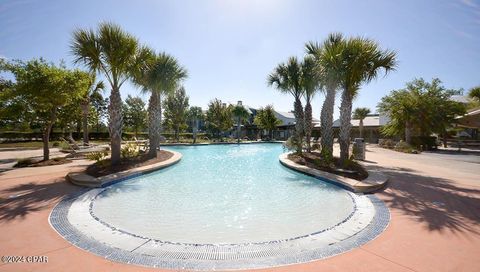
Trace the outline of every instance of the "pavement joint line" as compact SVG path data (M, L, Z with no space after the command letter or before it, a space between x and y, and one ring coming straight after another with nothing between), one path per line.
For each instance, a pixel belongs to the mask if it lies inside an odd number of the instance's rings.
M389 259L389 258L384 257L376 253L366 249L362 246L358 248L368 253L383 259L387 261L400 266L407 269L416 272L420 272L416 270L407 266L394 261Z

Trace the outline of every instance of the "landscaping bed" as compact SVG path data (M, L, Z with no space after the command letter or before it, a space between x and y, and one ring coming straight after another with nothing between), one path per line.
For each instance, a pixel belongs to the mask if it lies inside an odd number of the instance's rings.
M331 173L341 176L351 178L357 180L363 180L368 177L368 173L364 167L357 162L350 160L347 161L346 165L342 165L339 158L334 157L330 163L324 160L319 152L313 152L311 153L303 153L302 155L294 154L289 154L287 158L298 164L307 166L307 167Z
M65 164L70 163L73 161L64 157L59 157L48 160L37 160L28 158L19 160L14 166L16 168L31 167L35 167L48 166Z
M143 154L138 156L127 158L122 158L119 164L114 166L110 165L110 159L106 159L95 163L87 167L86 173L94 177L99 177L139 167L153 164L161 162L170 159L173 155L173 153L163 150L159 150L161 151L157 151L157 158L150 158L147 154Z

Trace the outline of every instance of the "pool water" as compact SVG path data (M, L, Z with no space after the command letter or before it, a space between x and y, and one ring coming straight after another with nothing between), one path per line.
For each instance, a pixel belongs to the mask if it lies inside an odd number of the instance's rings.
M278 157L283 151L281 144L259 144L188 146L169 147L164 149L180 152L183 156L179 163L164 169L109 186L92 203L92 213L102 221L115 228L140 236L158 240L182 243L209 244L230 244L266 242L294 238L327 229L343 221L353 212L354 204L348 192L338 187L288 169L279 163Z

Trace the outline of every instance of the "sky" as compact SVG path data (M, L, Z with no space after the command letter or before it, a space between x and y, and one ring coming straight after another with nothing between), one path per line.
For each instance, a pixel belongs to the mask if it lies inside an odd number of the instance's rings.
M330 32L341 32L348 36L361 36L373 39L383 48L397 51L398 64L397 70L362 87L353 107L368 107L375 113L377 103L392 90L404 87L406 82L419 77L429 80L435 77L440 78L446 87L467 90L480 84L480 0L405 0L401 1L375 0L354 1L300 0L138 0L134 1L118 0L89 0L77 1L55 0L0 0L0 58L27 60L42 57L57 64L63 59L69 67L86 68L73 64L69 46L72 38L72 31L78 28L95 28L102 21L114 22L146 44L159 52L163 51L175 56L188 71L189 76L184 85L190 100L190 104L206 108L209 101L215 98L234 103L239 100L253 108L273 104L276 110L289 111L293 109L293 98L280 93L266 83L267 75L280 63L286 61L289 56L303 57L305 53L304 46L307 41L322 41ZM121 89L123 99L128 95L141 95L140 90L131 84L126 84ZM320 92L313 101L314 117L318 118L324 97ZM334 116L338 118L338 105ZM142 96L146 102L148 97Z

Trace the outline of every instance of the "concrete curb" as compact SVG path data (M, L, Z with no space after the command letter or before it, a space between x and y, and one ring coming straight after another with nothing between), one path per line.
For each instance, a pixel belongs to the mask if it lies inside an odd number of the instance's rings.
M106 186L122 181L126 179L144 174L168 167L180 161L182 157L181 153L169 150L168 152L173 153L173 156L167 160L155 164L143 166L104 176L100 177L94 177L82 172L78 173L71 173L67 174L66 179L72 183L76 185L92 188L106 187Z
M341 187L349 190L356 193L370 193L380 189L384 187L388 180L388 179L385 175L378 171L372 170L373 169L368 170L369 176L364 180L360 181L345 177L319 170L310 168L306 166L298 164L288 159L288 153L284 153L279 156L279 160L281 164L293 170L309 175L327 182L332 183Z

